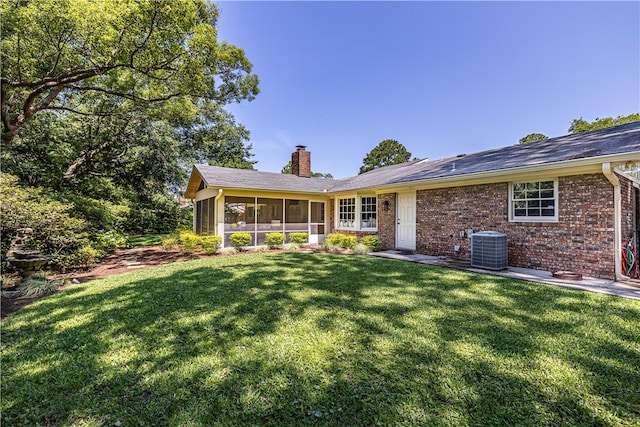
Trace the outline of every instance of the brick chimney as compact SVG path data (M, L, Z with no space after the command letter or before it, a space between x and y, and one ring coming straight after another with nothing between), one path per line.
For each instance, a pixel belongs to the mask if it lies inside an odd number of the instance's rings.
M302 177L311 177L311 161L310 157L311 153L306 150L306 146L300 145L296 145L296 151L292 153L292 174Z

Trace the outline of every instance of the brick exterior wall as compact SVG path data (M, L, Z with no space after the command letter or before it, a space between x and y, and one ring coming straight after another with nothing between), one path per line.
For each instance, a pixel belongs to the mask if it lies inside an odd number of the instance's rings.
M311 153L303 148L299 148L294 152L292 154L292 174L302 177L311 177L311 161L310 157Z
M469 229L476 231L497 231L507 234L509 265L550 271L571 270L587 276L614 279L613 249L619 250L620 244L614 244L614 220L613 187L602 174L593 174L558 178L559 221L555 223L542 223L508 222L509 199L508 183L502 183L418 191L416 195L417 218L416 231L416 248L419 253L470 260L470 238L460 236L460 232ZM633 210L629 201L624 201L627 207L623 209L623 223L628 222ZM460 252L454 252L454 245L460 245ZM627 195L631 191L625 186Z
M377 206L378 214L378 235L382 243L381 249L386 250L395 248L396 228L396 197L395 193L379 194ZM388 202L388 210L385 210L384 206L385 202Z

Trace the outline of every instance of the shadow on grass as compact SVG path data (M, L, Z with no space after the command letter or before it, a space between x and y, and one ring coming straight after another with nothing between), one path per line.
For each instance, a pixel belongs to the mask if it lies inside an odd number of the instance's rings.
M114 277L71 288L24 309L3 323L2 413L6 425L77 424L216 425L602 425L634 424L640 420L638 389L640 382L639 305L630 301L451 270L375 258L319 254L268 254L188 262Z

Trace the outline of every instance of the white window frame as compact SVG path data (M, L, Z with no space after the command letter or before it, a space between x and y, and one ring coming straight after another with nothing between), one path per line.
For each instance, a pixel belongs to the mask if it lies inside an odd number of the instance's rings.
M379 219L379 214L377 205L378 201L378 196L374 194L367 194L363 195L347 195L335 198L335 221L334 227L336 230L353 231L377 231L377 227ZM363 198L376 198L376 227L362 227L362 221L361 217L362 211L362 202ZM341 225L341 219L340 212L341 200L345 200L347 199L354 199L355 207L353 225L349 226Z
M358 208L359 208L358 217L360 221L359 226L360 224L360 230L370 231L377 230L378 219L377 196L375 195L365 195L359 197ZM375 226L366 226L368 227L363 226L362 218L362 214L363 214L362 210L364 199L374 199L373 205L369 203L368 206L375 206Z
M508 205L509 209L509 222L558 222L558 214L559 210L558 197L558 179L539 179L537 180L526 180L509 182L509 201ZM543 201L544 200L553 200L554 214L553 216L515 216L514 185L521 184L541 183L542 182L553 182L553 199L549 198L543 198L539 196L538 198L533 198L517 199L525 202L537 200Z

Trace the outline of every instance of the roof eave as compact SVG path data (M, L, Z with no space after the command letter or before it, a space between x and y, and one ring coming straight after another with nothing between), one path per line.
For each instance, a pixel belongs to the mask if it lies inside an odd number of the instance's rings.
M514 178L523 179L551 176L563 176L602 172L601 164L608 162L614 164L631 160L640 161L640 151L631 152L572 160L536 165L525 166L506 169L499 169L491 171L477 172L444 177L430 178L419 180L393 183L375 186L362 187L344 192L374 190L379 193L410 188L415 189L422 189L463 186L468 185L509 181Z

